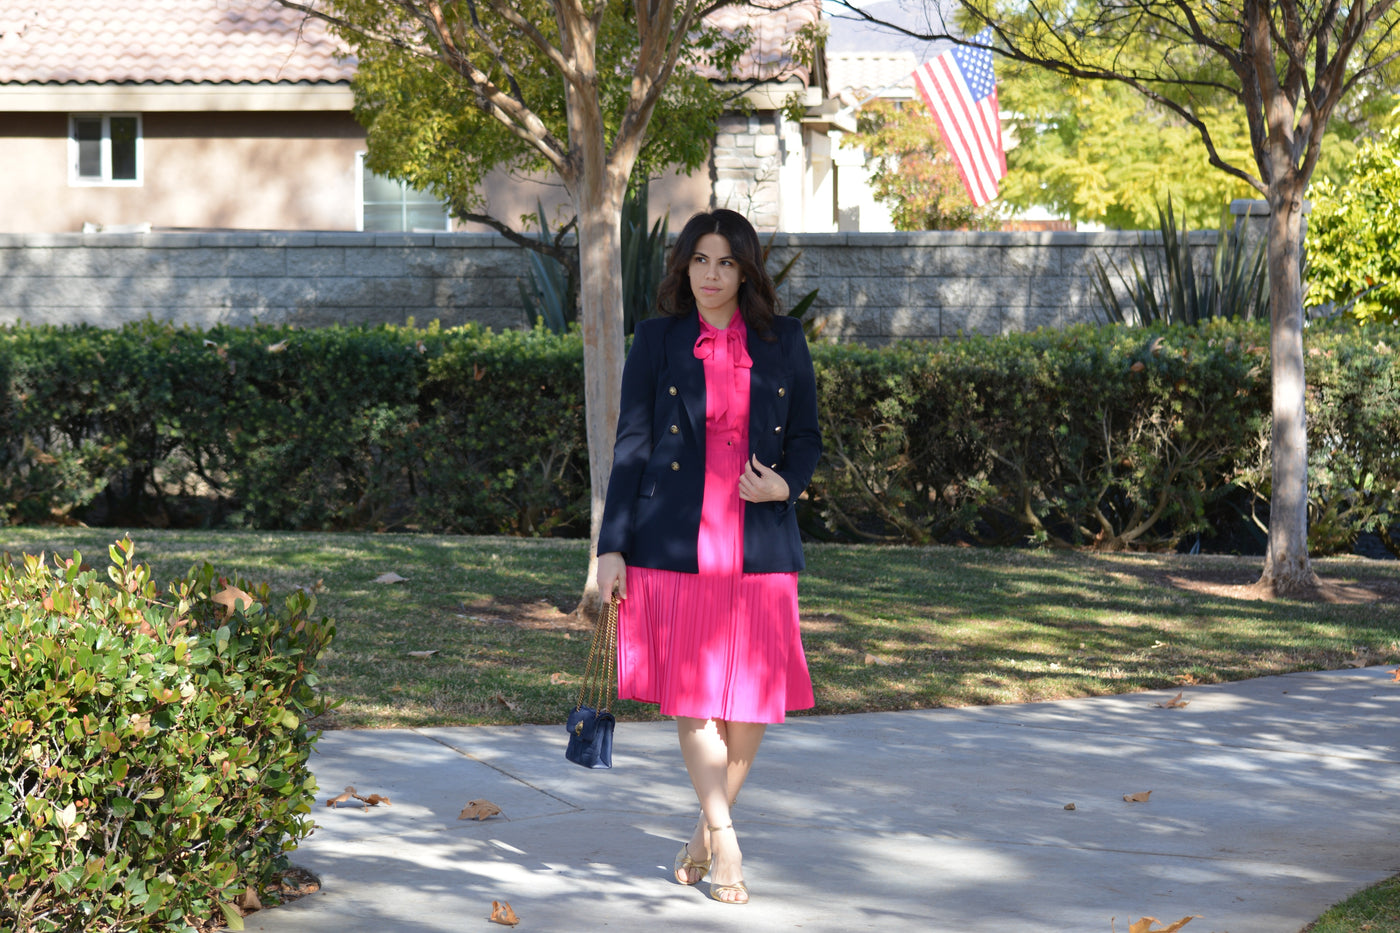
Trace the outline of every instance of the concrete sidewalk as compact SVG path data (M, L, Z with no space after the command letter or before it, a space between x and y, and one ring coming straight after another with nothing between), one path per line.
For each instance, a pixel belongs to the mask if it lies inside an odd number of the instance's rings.
M272 933L409 933L505 929L488 921L492 900L509 900L524 931L784 930L901 933L1123 933L1143 915L1169 922L1196 914L1186 933L1295 933L1335 901L1400 871L1400 687L1383 668L1292 675L1186 690L1184 709L1160 708L1174 691L1036 704L792 719L770 729L735 815L752 902L743 908L720 904L671 880L670 866L697 813L670 723L619 723L613 771L587 771L564 761L561 726L327 732L311 762L321 786L314 833L292 857L324 880L322 892L246 918L247 929ZM320 805L347 785L391 797L392 805L364 811ZM504 815L485 822L457 820L463 805L480 797L498 804ZM1151 790L1148 803L1125 803L1123 795Z

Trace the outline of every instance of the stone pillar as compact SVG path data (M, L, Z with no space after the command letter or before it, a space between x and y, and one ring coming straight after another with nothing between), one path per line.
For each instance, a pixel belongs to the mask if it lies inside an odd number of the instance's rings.
M712 203L715 208L727 208L744 214L759 230L775 230L779 223L779 180L782 163L776 111L762 111L751 115L728 114L721 116L711 158L713 185Z

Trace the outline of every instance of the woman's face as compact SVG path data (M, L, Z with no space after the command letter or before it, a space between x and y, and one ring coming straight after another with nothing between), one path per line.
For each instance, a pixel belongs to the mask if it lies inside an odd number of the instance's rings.
M737 294L744 277L731 253L730 244L724 236L710 232L700 237L689 261L689 281L698 309L713 324L723 326L737 307Z

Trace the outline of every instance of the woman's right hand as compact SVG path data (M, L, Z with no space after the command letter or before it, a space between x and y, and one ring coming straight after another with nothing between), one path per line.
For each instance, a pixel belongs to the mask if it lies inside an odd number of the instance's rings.
M620 598L625 599L627 595L626 588L626 566L624 558L620 552L610 552L598 555L597 568L597 581L600 594L604 599L610 599L615 589Z

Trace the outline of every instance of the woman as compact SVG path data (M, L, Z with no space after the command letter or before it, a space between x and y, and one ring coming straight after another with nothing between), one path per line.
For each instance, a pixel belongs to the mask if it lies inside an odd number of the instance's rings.
M599 592L622 596L618 633L619 697L660 704L661 713L676 716L681 750L702 811L693 834L674 859L675 878L691 886L709 874L711 898L727 903L747 903L739 842L729 815L769 723L783 722L785 711L809 708L815 703L798 626L797 573L804 565L794 505L809 481L821 451L813 368L800 321L777 315L776 287L765 270L757 234L744 216L721 209L693 216L678 236L657 298L663 316L639 323L624 369L619 424L598 549Z

